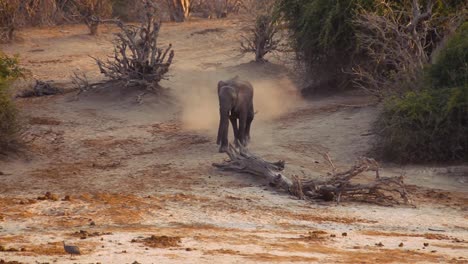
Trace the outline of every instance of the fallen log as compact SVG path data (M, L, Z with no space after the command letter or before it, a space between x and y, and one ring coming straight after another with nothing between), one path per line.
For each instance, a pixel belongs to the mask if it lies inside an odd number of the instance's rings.
M213 166L221 170L247 173L265 178L269 181L270 185L283 190L300 199L317 199L340 202L344 199L374 203L383 205L406 204L411 203L403 181L403 177L380 177L379 172L379 164L373 159L364 157L359 159L355 165L347 171L337 172L331 160L328 155L326 156L333 169L331 173L331 177L325 180L311 179L303 180L296 176L288 177L282 174L285 167L285 162L281 160L277 162L268 162L259 157L255 156L242 146L237 149L230 145L227 154L230 159L221 163L213 163ZM355 177L367 171L373 171L376 175L372 182L365 183L357 183L351 182Z
M21 98L36 97L60 94L64 92L60 89L56 87L50 82L46 82L38 80L37 79L35 84L32 88L23 91L16 96L17 97Z

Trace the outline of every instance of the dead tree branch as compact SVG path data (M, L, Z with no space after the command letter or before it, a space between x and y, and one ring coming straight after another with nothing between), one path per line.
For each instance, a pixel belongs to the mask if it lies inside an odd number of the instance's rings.
M425 65L429 62L429 57L426 51L429 44L427 36L431 28L430 23L426 23L430 20L434 3L433 0L426 1L426 5L423 11L419 6L418 0L412 0L411 10L395 10L389 2L385 1L381 3L383 11L385 10L382 14L370 11L364 11L354 19L354 24L357 29L357 39L362 49L370 59L366 62L353 68L352 74L355 76L355 85L360 88L381 99L382 99L389 93L396 93L403 92L408 89L417 89L421 71Z
M242 53L255 53L255 62L265 62L264 56L279 49L280 40L276 37L279 30L278 22L274 18L272 12L272 6L270 2L270 6L257 9L256 12L252 11L254 19L248 27L247 33L241 36L243 40L240 43L241 47L240 49Z
M174 52L171 44L164 49L158 47L157 44L161 22L157 19L156 14L157 10L154 4L149 0L145 1L145 17L140 26L126 25L119 21L117 24L122 31L116 34L116 39L114 42L114 55L105 61L95 58L95 60L102 74L112 80L122 82L127 86L135 86L149 88L153 90L158 87L157 85L165 76L168 71L174 57Z
M403 181L403 177L380 177L379 172L379 165L375 160L368 158L361 158L353 167L346 171L342 172L333 172L332 177L326 180L302 180L295 176L290 178L285 176L281 173L285 165L285 161L279 161L274 163L266 161L252 154L241 146L239 150L230 145L227 155L229 156L230 160L220 163L213 163L213 166L225 171L232 171L251 174L262 177L267 179L271 185L283 190L301 199L320 199L328 201L334 200L339 202L345 199L357 200L389 206L402 203L409 204L410 200ZM368 171L372 171L376 172L376 176L374 180L366 184L351 182L356 176ZM329 159L330 164L334 163Z

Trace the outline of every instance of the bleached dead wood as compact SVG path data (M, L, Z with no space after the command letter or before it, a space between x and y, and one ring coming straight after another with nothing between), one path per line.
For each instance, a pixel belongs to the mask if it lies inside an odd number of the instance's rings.
M329 201L333 200L339 202L347 198L361 201L385 205L402 204L409 204L410 200L403 181L403 177L381 177L379 174L379 165L374 159L366 158L361 158L353 167L346 171L342 172L332 171L331 178L324 180L313 179L311 180L301 180L296 176L288 177L281 173L285 166L285 161L271 162L266 161L261 158L254 155L241 146L238 150L230 145L227 154L230 160L219 163L213 163L213 166L225 171L233 171L250 174L262 177L268 180L271 185L283 190L301 199L320 199ZM372 182L364 183L356 183L352 182L353 178L367 171L374 171L376 175ZM333 164L332 160L328 157L330 164Z

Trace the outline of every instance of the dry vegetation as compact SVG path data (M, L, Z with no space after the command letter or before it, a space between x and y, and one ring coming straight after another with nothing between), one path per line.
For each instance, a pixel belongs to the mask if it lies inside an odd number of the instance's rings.
M355 36L365 53L366 63L338 69L355 77L354 82L376 95L386 97L396 83L419 84L421 69L432 60L426 46L434 40L425 38L432 31L437 1L425 1L421 7L413 0L401 9L382 1L382 10L359 10L359 16L348 16L357 0L343 7L332 1L306 0L277 0L284 5L274 7L271 1L255 0L140 0L130 9L126 0L46 0L0 1L0 23L3 40L11 42L0 47L6 54L0 61L0 151L8 154L0 158L0 263L118 263L144 263L156 260L162 263L292 263L466 263L468 246L466 164L431 166L399 166L362 157L372 154L371 145L377 139L372 123L380 117L375 98L355 91L307 101L299 96L293 68L283 64L292 55L283 50L265 60L265 56L278 49L280 42L288 42L279 25L287 27L294 39L294 21L288 21L288 10L283 10L279 18L272 10L291 7L305 25L329 30L304 46L293 43L297 59L324 63L324 58L341 57L348 63L345 53L335 53L343 43L355 48L343 34L353 34L349 28L337 33L330 25L352 25L359 29ZM216 152L215 137L219 106L215 83L236 75L251 81L255 90L254 102L257 112L252 129L252 141L248 149L231 147L227 159ZM15 135L23 140L24 152L12 155L4 149ZM64 240L80 247L83 254L70 260L62 245ZM256 63L245 57L232 56L240 47L237 35L245 36L242 47L245 52L255 53ZM36 81L12 83L23 74L21 66L30 69ZM25 125L21 128L4 131L5 117ZM322 16L304 17L302 11L329 15L326 21L314 21ZM461 95L448 100L459 115ZM463 56L442 52L441 62ZM307 47L322 52L317 58L302 49ZM453 46L464 42L462 33ZM293 9L301 1L307 8ZM131 22L118 17L122 11ZM175 21L188 23L161 22L166 19ZM460 125L457 136L464 134ZM454 115L452 121L465 116ZM18 63L13 54L21 56Z

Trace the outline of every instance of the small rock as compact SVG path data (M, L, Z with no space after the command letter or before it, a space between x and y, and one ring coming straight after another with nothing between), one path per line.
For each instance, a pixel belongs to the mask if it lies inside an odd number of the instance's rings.
M103 246L102 244L101 248L105 248L104 244Z
M382 242L377 243L375 245L379 247L383 247L384 246Z
M1 171L0 171L0 175L6 175Z
M145 248L145 250L149 250L149 248Z
M436 250L432 250L431 253L436 253L438 251Z
M71 201L71 197L68 195L67 195L61 200L64 201Z
M122 253L127 253L127 251L125 250L123 250Z
M424 247L430 246L429 245L429 243L425 242L427 243L423 243Z
M96 225L94 221L91 221L89 225L91 226L95 226Z
M335 234L331 234L330 237L336 237L336 235Z
M192 251L194 249L188 248L186 248L186 251Z
M397 246L401 247L405 246L404 245L402 242Z
M348 233L344 232L343 231L342 236L347 236L347 234Z

